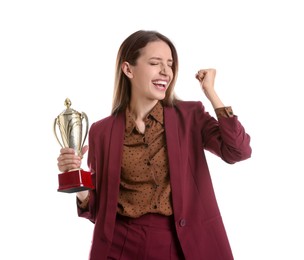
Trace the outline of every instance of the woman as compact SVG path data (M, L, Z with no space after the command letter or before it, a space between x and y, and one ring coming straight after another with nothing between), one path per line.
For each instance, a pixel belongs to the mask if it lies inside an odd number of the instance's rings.
M188 102L178 100L173 93L178 70L178 57L175 47L169 39L158 32L141 30L132 34L122 43L117 56L115 85L112 112L110 116L92 124L89 134L89 146L82 149L84 154L88 149L88 165L91 171L95 190L77 192L78 215L87 218L95 224L90 255L90 260L113 259L185 259L194 260L205 259L209 260L234 259L217 204L204 152L206 150L213 153L229 164L244 160L251 156L250 138L230 107L224 105L214 89L215 69L200 70L196 75L203 91L215 110L217 120L206 112L201 102ZM58 169L63 172L80 166L81 158L75 155L73 149L63 147L58 158Z

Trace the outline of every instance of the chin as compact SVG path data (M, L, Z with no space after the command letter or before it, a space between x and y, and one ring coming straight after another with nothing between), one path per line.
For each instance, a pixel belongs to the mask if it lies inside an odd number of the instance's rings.
M165 95L161 97L156 97L155 99L159 101L160 101L165 99Z
M162 100L166 97L166 93L165 92L157 95L155 95L155 97L157 100Z

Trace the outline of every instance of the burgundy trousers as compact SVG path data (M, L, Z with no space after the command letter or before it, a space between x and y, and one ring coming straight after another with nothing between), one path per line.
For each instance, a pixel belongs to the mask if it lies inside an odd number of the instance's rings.
M138 218L130 218L118 215L116 221L113 240L109 256L108 257L109 260L185 260L176 234L173 216L168 217L157 214L147 214Z

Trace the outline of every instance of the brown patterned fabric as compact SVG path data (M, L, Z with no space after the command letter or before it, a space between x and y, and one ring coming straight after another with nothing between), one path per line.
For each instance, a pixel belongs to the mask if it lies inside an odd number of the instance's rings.
M128 109L126 111L126 127L124 140L121 179L118 209L119 214L131 217L138 217L147 213L157 213L168 216L172 214L171 191L168 169L168 162L163 119L163 107L159 101L157 104L145 118L145 133L140 133L137 128L134 120Z
M215 112L218 119L222 117L228 118L229 117L233 117L234 115L233 111L231 107L232 106L227 106L229 107L223 107L215 109Z

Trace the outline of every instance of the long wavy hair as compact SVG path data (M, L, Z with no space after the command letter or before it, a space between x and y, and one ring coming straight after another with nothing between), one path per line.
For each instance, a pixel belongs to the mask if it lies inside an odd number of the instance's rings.
M148 43L158 41L163 41L168 44L171 50L173 61L172 69L173 73L173 77L171 82L166 92L166 95L163 101L162 101L164 105L170 106L174 105L177 98L174 92L174 87L176 82L178 71L178 57L176 49L173 43L167 37L156 31L150 31L140 30L135 32L125 39L121 45L118 51L116 62L115 71L115 77L113 98L112 105L112 115L120 112L126 109L130 101L131 97L131 84L129 78L123 73L122 68L122 63L126 61L132 65L136 65L137 60L141 54L141 49L145 47Z

